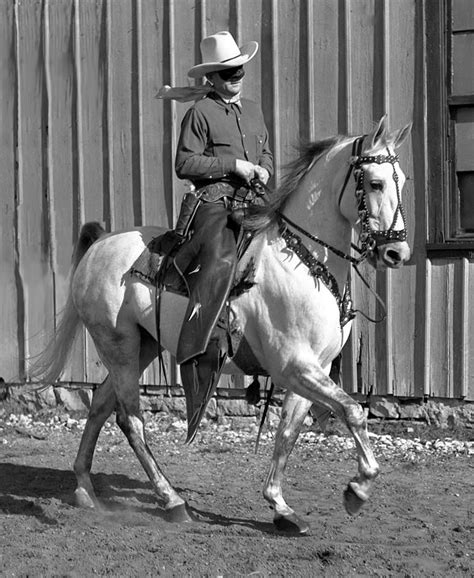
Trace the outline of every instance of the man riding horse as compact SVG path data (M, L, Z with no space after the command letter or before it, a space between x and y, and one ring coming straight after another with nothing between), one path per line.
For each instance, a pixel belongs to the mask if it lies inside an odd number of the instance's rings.
M269 147L269 137L261 109L255 102L241 97L244 67L255 55L258 49L258 42L250 42L239 48L231 34L225 31L204 38L201 43L202 63L192 67L187 74L193 78L206 77L210 90L205 97L195 103L187 112L182 122L176 157L175 167L178 178L191 181L194 191L185 194L175 229L164 236L161 244L163 252L187 239L192 232L191 242L181 246L175 258L175 264L192 262L192 267L185 272L189 291L189 303L179 338L177 361L181 367L181 376L187 398L189 430L197 427L207 402L215 390L226 353L215 327L232 285L237 261L236 245L239 229L235 221L230 217L232 210L253 201L248 184L254 179L267 183L273 172L273 156Z

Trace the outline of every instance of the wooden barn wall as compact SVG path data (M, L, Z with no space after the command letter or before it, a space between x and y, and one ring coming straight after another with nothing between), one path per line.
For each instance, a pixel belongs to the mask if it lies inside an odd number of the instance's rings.
M294 157L297 142L342 133L357 134L367 131L386 112L392 129L414 121L411 141L400 151L401 163L409 177L404 194L413 259L402 270L379 273L364 265L362 274L387 303L388 321L375 325L358 316L344 354L344 386L347 391L405 396L474 397L474 333L472 320L474 279L472 259L428 261L425 246L429 215L425 211L427 190L424 23L430 2L413 0L0 0L0 110L1 118L0 165L2 188L0 267L0 376L13 381L29 378L24 359L35 355L45 346L67 297L70 256L82 222L100 220L110 231L144 224L173 225L184 189L172 171L179 124L188 105L158 101L154 96L163 84L187 85L187 70L200 60L199 43L203 36L228 28L239 42L258 40L261 51L247 68L245 95L261 102L270 132L278 170L275 181L278 185L282 166ZM88 337L84 333L62 378L67 382L101 382L105 372ZM354 278L353 289L356 307L372 316L382 314L374 297ZM143 377L144 384L158 383L160 375L156 364ZM172 381L176 381L175 366L168 360Z

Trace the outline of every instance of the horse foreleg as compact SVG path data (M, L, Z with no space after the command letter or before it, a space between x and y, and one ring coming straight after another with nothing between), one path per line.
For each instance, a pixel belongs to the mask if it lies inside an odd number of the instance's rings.
M332 381L317 364L311 365L306 361L295 364L291 370L287 372L289 388L315 403L323 405L334 412L347 426L355 441L358 458L358 475L350 481L344 495L344 504L348 514L355 514L368 499L375 479L379 471L379 467L372 451L367 432L367 421L363 408L345 392Z
M74 470L77 481L77 486L75 492L75 496L76 504L81 507L92 508L99 506L90 478L90 474L94 452L99 434L103 425L114 409L116 400L109 375L105 380L95 391L93 395L91 406L84 431L81 440L79 449L74 464Z
M280 422L277 430L274 450L270 468L263 491L264 498L269 502L274 511L274 524L279 530L303 534L308 533L309 525L300 519L284 500L282 492L282 482L288 459L293 449L305 418L313 402L289 391L285 397L282 409Z

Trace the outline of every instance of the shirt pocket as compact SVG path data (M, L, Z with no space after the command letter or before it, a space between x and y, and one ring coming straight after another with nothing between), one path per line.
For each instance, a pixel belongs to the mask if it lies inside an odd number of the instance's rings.
M232 146L230 140L226 139L218 138L220 139L213 139L211 143L212 155L216 157L220 157L227 156L230 154Z

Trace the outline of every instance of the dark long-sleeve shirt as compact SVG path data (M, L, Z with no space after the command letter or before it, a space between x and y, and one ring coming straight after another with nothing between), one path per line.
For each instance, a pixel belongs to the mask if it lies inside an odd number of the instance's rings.
M175 167L178 178L189 179L197 188L211 182L225 180L237 180L235 173L236 159L249 161L266 169L271 176L273 172L273 156L269 147L269 138L261 109L255 102L242 98L239 105L226 103L215 93L210 93L207 97L199 101L188 110L182 122L176 157Z

